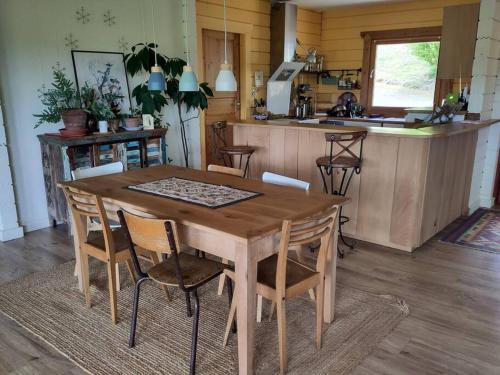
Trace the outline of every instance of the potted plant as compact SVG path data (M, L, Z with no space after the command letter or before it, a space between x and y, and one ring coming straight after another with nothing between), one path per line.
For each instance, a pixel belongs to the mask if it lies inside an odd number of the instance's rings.
M140 127L142 124L142 111L138 108L133 108L131 114L126 114L121 116L122 120L122 122L126 128L133 129Z
M87 114L82 108L80 95L72 82L66 77L63 69L58 66L52 68L53 82L50 88L43 87L39 91L39 97L45 108L42 113L34 115L38 120L34 127L36 128L44 123L58 123L62 118L66 131L82 135L86 134L87 130L86 126L87 118Z
M135 99L138 106L140 106L143 114L151 114L155 119L155 123L160 123L160 113L164 105L175 104L179 117L184 162L186 167L189 167L189 145L187 140L186 125L188 121L199 117L199 113L208 107L208 101L207 96L214 96L207 82L200 83L198 92L183 92L179 91L179 80L186 62L179 58L170 58L164 55L157 53L157 62L164 72L167 85L166 91L148 91L147 82L138 85L132 90L132 95ZM127 72L132 76L142 72L151 72L151 68L155 65L155 48L157 45L153 43L139 43L131 48L131 52L125 56L125 60ZM188 119L183 116L191 110L195 110L196 114Z
M108 121L116 118L116 116L112 109L110 103L110 99L107 94L102 97L97 97L91 102L89 106L85 111L95 117L98 123L99 132L103 133L107 132L109 126Z

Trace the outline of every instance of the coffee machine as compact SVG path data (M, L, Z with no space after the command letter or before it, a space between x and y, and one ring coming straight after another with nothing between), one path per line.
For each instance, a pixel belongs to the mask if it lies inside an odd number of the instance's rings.
M313 98L311 95L312 90L309 84L299 84L296 89L295 112L295 117L298 119L306 119L312 117L314 113L313 102Z

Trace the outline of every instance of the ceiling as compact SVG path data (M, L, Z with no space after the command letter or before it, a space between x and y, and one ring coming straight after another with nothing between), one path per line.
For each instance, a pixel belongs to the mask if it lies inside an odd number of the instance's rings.
M406 1L409 0L291 0L291 2L300 6L300 7L319 10L336 7L358 5L375 4L390 3Z

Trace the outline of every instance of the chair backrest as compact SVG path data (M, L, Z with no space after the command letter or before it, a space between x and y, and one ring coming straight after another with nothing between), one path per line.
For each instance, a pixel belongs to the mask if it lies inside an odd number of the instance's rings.
M216 121L211 125L212 131L212 150L213 156L217 159L223 159L219 152L219 148L227 146L227 138L226 133L227 125L226 121Z
M332 236L338 213L338 207L335 206L323 212L306 219L295 221L286 220L283 222L281 236L278 258L276 276L276 288L278 296L285 297L287 255L290 248L312 243L320 239L320 247L316 264L316 271L323 275L325 272L326 262Z
M216 172L239 177L243 177L244 175L244 171L240 169L222 166L211 164L209 164L207 168L208 171L212 172Z
M180 288L184 290L183 278L178 257L180 251L179 240L176 223L172 220L148 217L122 210L118 210L118 215L120 222L126 233L129 243L129 248L136 273L143 277L147 276L141 269L135 250L135 245L148 250L166 254L171 254L174 258L175 268Z
M106 252L111 253L115 251L113 238L109 222L103 202L100 196L89 194L67 186L64 186L63 190L66 197L68 206L71 210L73 222L74 221L80 242L86 242L88 237L87 228L87 219L98 219L100 223L105 243Z
M277 174L269 172L264 172L262 176L262 181L266 183L276 184L279 185L295 187L303 190L308 191L310 187L310 183L301 180L295 179Z
M120 161L115 162L103 165L97 167L77 169L72 171L71 172L73 180L77 180L85 178L100 176L117 173L123 172L124 168L123 163Z
M362 149L363 141L367 135L367 131L355 131L351 132L336 132L338 133L330 132L325 134L325 139L330 145L329 158L331 164L337 159L342 156L346 156L354 158L361 162L362 154ZM358 143L360 143L360 150L358 155L353 150L353 146ZM340 148L339 152L334 153L334 144L338 145Z

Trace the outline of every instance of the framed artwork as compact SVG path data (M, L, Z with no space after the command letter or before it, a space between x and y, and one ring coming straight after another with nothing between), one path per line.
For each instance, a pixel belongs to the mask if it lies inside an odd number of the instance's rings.
M127 76L124 59L124 54L119 52L84 51L82 50L72 50L72 56L76 82L78 90L87 82L89 86L94 88L102 94L112 92L123 97L118 104L118 108L122 114L127 114L131 113L131 102Z

